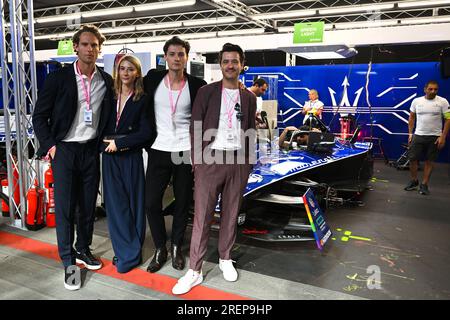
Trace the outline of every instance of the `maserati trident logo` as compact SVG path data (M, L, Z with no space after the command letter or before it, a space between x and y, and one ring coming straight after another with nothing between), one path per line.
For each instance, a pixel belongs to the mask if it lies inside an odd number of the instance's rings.
M349 94L349 90L350 84L346 75L341 85L343 88L343 92L341 101L338 104L335 97L336 93L332 88L328 87L332 103L333 108L333 112L336 113L337 112L339 107L348 107L345 109L345 113L356 113L356 110L358 106L359 100L364 89L364 87L362 87L355 91L354 93L356 96L352 104L350 101Z

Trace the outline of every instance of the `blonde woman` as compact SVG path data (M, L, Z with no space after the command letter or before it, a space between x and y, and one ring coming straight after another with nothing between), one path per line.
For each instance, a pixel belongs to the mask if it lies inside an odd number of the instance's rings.
M148 101L143 89L143 81L140 61L132 55L126 55L118 62L114 84L116 97L113 101L112 111L105 131L102 163L105 203L111 240L115 255L113 262L119 273L126 273L142 262L141 251L146 229L144 206L144 195L145 179L142 154L142 147L148 140L150 136L150 129L146 111Z

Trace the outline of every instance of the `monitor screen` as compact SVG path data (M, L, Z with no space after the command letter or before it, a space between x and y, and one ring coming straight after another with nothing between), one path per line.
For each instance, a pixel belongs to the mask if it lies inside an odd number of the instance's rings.
M190 73L191 75L201 79L204 79L204 62L192 61L190 63Z
M156 55L156 69L159 70L165 70L166 68L166 61L163 54L160 54Z

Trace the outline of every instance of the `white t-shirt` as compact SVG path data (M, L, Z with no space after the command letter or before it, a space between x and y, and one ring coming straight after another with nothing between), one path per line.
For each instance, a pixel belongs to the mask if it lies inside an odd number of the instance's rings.
M303 123L305 123L307 118L308 118L309 113L314 113L312 114L316 115L317 111L321 109L322 111L324 105L319 99L312 101L310 100L304 103L303 110L307 111L304 118ZM322 115L317 116L321 119L322 119Z
M240 132L241 126L241 122L237 118L236 114L238 111L234 110L235 103L239 103L241 106L240 99L240 94L239 89L228 89L224 88L222 95L218 131L214 141L211 146L212 149L221 150L232 151L241 149ZM231 116L231 128L229 128L229 117L228 112L230 112ZM231 114L231 108L234 112Z
M437 136L441 135L442 131L442 122L444 114L450 112L449 105L448 101L444 98L437 96L432 100L426 99L425 96L414 99L411 104L410 111L416 113L416 124L415 133L416 135L433 136Z
M191 117L191 102L188 82L186 82L178 101L175 114L174 121L172 119L172 114L169 96L169 90L162 80L155 92L154 100L156 125L157 131L157 136L151 148L162 151L171 152L187 151L191 149L189 129ZM172 100L175 105L179 92L179 90L171 90Z

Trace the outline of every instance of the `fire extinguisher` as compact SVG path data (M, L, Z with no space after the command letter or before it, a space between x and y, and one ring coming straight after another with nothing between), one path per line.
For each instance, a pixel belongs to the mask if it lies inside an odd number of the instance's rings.
M13 198L17 206L20 202L20 193L18 181L19 177L19 175L17 170L14 166L13 175L13 181L14 189ZM2 216L5 217L9 217L9 203L2 199L1 203L2 211ZM1 180L2 193L6 195L10 194L9 193L9 188L8 179L5 179Z
M27 198L27 214L26 221L25 226L26 224L27 229L34 231L39 230L45 227L44 216L44 205L45 191L37 186L35 185L28 191Z
M2 197L1 204L2 216L5 217L9 217L9 205ZM8 194L8 180L6 179L2 179L1 182L2 193L7 196Z
M51 164L50 167L45 171L44 178L44 186L47 192L46 215L46 223L47 227L56 227L55 214L54 189L54 179Z

